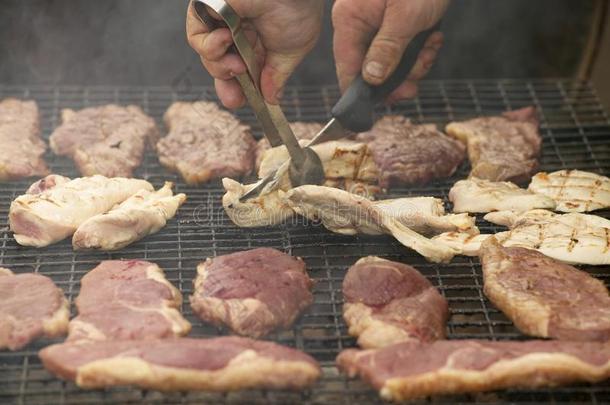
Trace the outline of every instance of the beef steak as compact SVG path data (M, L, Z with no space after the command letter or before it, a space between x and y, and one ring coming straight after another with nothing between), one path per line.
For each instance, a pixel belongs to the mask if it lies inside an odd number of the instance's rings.
M445 338L445 327L448 317L448 306L446 301L424 276L412 267L405 264L382 259L377 257L370 256L358 260L347 272L343 282L344 318L349 328L350 335L357 336L359 345L364 348L378 348L406 340L415 339L427 341Z
M307 274L304 262L300 259L271 248L259 248L207 259L197 267L197 277L194 281L195 291L190 300L194 312L205 321L218 325L226 325L236 333L257 338L265 335L277 328L289 328L300 313L314 301L310 290L313 283Z

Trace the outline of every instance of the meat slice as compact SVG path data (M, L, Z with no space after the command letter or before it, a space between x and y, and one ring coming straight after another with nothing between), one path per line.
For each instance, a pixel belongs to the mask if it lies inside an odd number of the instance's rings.
M142 341L135 340L88 342L71 342L49 346L38 353L46 369L61 378L75 381L78 386L85 388L101 388L120 385L133 385L144 388L166 391L204 390L209 391L230 391L244 389L302 389L314 383L321 374L319 366L313 358L300 351L273 343L238 337L219 337L210 339L179 338Z
M299 140L311 140L323 127L323 125L317 122L291 122L290 126L295 136ZM256 168L258 169L262 160L263 160L267 150L272 149L267 139L264 137L257 142L256 151Z
M390 200L389 206L384 206L383 202L373 202L364 197L349 193L345 191L321 186L305 185L293 189L285 193L285 199L295 212L312 220L319 220L328 229L334 232L349 235L360 233L374 235L387 234L391 235L404 245L416 251L429 260L435 262L449 261L455 253L453 249L446 245L436 243L418 233L413 229L422 228L429 229L433 222L442 221L445 228L451 224L455 228L460 227L465 230L477 232L473 219L464 214L459 217L449 217L446 222L443 217L431 219L432 215L421 208L419 204L410 204L406 198L403 205L399 200L403 199Z
M204 183L214 178L243 176L250 173L254 166L256 142L252 136L249 127L240 123L236 117L227 111L221 109L213 102L199 101L194 103L186 102L175 102L167 110L163 118L170 132L156 144L160 162L165 167L180 174L188 184L195 184Z
M519 183L528 181L538 168L538 161L542 140L538 131L538 120L536 112L532 106L518 110L506 112L500 116L475 118L467 121L449 123L446 128L447 133L463 142L467 145L468 153L472 168L470 176L493 181L510 181Z
M55 174L51 174L31 184L29 188L27 189L26 194L30 194L34 195L39 194L43 192L71 181L71 179L67 177Z
M448 304L431 283L413 267L400 263L370 256L361 259L348 269L343 282L343 316L349 328L350 335L358 337L358 345L364 348L377 348L387 346L402 341L413 339L429 342L445 337L445 327L448 317Z
M473 177L469 179L457 181L450 191L448 196L453 205L453 212L486 213L494 211L507 210L521 212L536 209L555 209L555 203L552 199L544 195L525 190L510 182L494 182Z
M384 399L398 401L433 395L467 393L519 387L537 388L579 382L598 382L610 377L610 344L597 342L546 341L542 340L520 341L448 340L440 340L429 344L415 341L409 341L375 350L362 350L349 349L342 352L337 359L338 366L350 376L358 375L378 390Z
M184 335L190 331L191 324L183 318L178 309L182 302L182 295L165 277L163 272L155 263L139 260L110 260L102 262L82 278L80 292L75 301L78 314L70 323L68 340L107 340L164 338Z
M419 125L414 125L405 116L386 116L376 122L371 131L357 135L356 140L367 143L380 170L380 186L385 187L396 185L425 184L435 179L449 177L455 172L465 157L465 147L459 142L437 130L435 124Z
M54 186L36 194L29 193L17 197L11 204L9 211L9 223L17 243L27 246L43 247L59 241L73 234L81 223L95 215L107 212L115 205L120 203L141 190L153 190L152 185L145 180L121 178L109 178L99 175L79 178L57 184L57 177L51 177L51 182L55 182ZM36 182L30 188L30 192L40 191L41 183Z
M35 339L41 336L52 338L64 335L68 331L69 305L61 289L56 286L50 278L34 273L13 274L10 270L0 267L0 349L19 350Z
M7 181L48 174L48 169L43 157L47 147L40 136L40 119L38 107L35 101L24 101L12 98L8 98L0 101L0 181Z
M490 222L511 227L509 231L497 233L493 235L503 246L512 247L522 247L536 250L550 257L566 263L577 264L603 265L610 264L610 220L598 216L574 213L560 215L546 210L532 210L521 214L510 211L500 211L487 214L484 218ZM473 256L478 255L481 245L491 234L472 235L458 232L447 232L432 238L437 242L455 249L458 253Z
M484 292L491 301L512 320L518 329L528 335L566 340L593 340L606 341L610 340L610 296L604 284L587 273L567 264L558 262L534 250L517 247L502 247L495 238L489 238L483 244L480 251L484 280Z
M554 200L557 204L556 210L564 212L587 212L606 208L610 207L610 178L589 172L577 170L562 170L549 173L542 172L535 175L532 179L528 189L539 194L544 195Z
M186 194L173 195L171 182L166 182L165 186L154 192L146 190L141 190L107 213L99 214L88 219L79 226L73 236L72 244L75 250L86 249L117 250L158 231L165 226L168 220L174 217L178 209L186 199Z
M271 248L260 248L207 259L197 267L197 276L194 282L195 290L190 299L193 310L201 319L216 325L225 325L236 333L257 338L265 335L278 328L286 329L290 327L299 314L313 302L311 290L313 282L307 275L304 262L300 259Z
M131 177L135 169L141 164L146 146L154 144L158 137L158 131L154 119L145 114L140 107L134 105L124 106L110 104L85 108L78 111L67 109L62 110L62 124L54 130L49 139L51 148L56 154L69 157L73 159L79 171L83 176L102 175L109 177Z

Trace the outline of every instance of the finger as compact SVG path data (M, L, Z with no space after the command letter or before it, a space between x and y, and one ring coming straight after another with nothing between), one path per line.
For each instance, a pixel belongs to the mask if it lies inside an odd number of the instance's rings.
M235 109L240 107L244 105L246 100L241 88L237 81L235 79L227 80L223 80L215 79L215 86L216 92L222 104L227 108L231 109Z
M196 40L193 40L191 45L196 52L207 60L213 61L217 61L225 54L226 54L229 48L233 43L233 41L230 30L226 28L221 28L205 34L202 34L198 37L191 37Z
M238 75L246 72L246 67L241 57L236 54L229 53L224 55L218 61L212 61L202 58L201 60L203 64L208 71L215 79L228 80Z
M400 100L409 99L416 97L418 92L418 87L415 81L408 80L404 82L397 88L386 98L385 103L389 105L394 103Z
M420 52L417 60L408 77L409 80L416 81L421 80L428 73L432 66L436 58L441 45L442 45L442 33L441 36L441 41L430 41L434 39L431 36L424 47ZM439 34L440 34L440 32L432 35Z
M299 64L305 55L295 54L290 55L274 53L268 53L261 73L260 82L261 91L266 101L277 105L283 94L283 89L287 80L298 64Z
M332 21L334 30L333 43L333 51L335 59L338 80L341 91L344 91L351 82L360 72L365 57L366 51L376 29L374 23L376 19L381 20L382 15L365 17L357 13L357 9L347 1L337 1L334 6L332 12Z

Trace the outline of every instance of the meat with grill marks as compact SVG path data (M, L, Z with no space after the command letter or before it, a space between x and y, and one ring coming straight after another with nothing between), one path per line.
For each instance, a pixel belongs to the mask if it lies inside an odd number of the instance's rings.
M49 346L39 352L39 356L47 370L62 379L75 381L78 386L85 388L100 388L124 385L132 385L142 388L169 391L203 390L208 391L230 391L244 389L303 389L313 384L321 374L320 367L312 357L300 351L271 342L258 341L246 338L232 336L206 339L181 338L140 341L136 340L117 340L78 342L70 342Z
M412 267L404 264L371 256L360 259L348 269L343 282L343 295L344 299L343 314L351 335L358 337L358 345L363 348L379 348L403 341L414 339L428 342L445 338L445 328L448 317L448 305L446 301L425 277Z
M349 349L341 352L337 359L338 367L351 376L359 376L378 390L383 399L401 401L433 395L468 393L521 387L534 388L581 382L595 383L610 378L610 344L598 342L549 341L545 340L516 341L441 340L430 343L423 343L413 340L374 350L361 350Z
M251 173L254 166L256 143L248 126L243 124L230 112L220 109L216 103L204 101L196 102L175 102L169 107L164 116L164 120L169 130L168 135L160 139L157 146L160 163L170 170L179 173L188 184L198 184L207 182L214 178L231 177L238 177Z
M593 340L606 341L610 340L610 296L604 283L570 265L556 261L534 250L517 247L502 247L495 238L491 237L484 242L479 253L482 265L484 280L484 292L491 301L511 319L519 330L528 335L565 340Z
M190 323L183 318L179 311L182 300L181 294L165 277L164 273L155 263L139 260L110 260L102 262L82 278L80 292L75 302L79 314L70 322L68 340L110 340L168 338L185 335L191 328Z
M29 273L14 274L8 269L0 268L0 349L18 350L24 347L37 338L43 336L52 338L64 335L68 331L69 305L62 290L55 285L51 279L41 274Z
M382 187L397 185L424 184L436 179L449 177L455 172L465 157L465 148L463 144L440 132L434 124L420 125L414 125L405 116L386 116L376 122L371 131L357 135L356 140L367 143L373 155L380 172L379 182Z
M517 183L527 182L539 167L538 158L540 152L542 140L538 130L538 120L536 111L532 106L517 110L506 112L499 116L481 117L461 122L454 122L447 125L446 132L467 145L468 154L472 168L470 176L493 181L509 181Z
M322 124L315 122L299 122L291 122L290 126L297 140L310 140L323 128ZM258 169L267 152L271 147L267 139L264 137L257 142L256 151L256 168Z
M40 136L40 117L38 107L35 101L25 101L12 98L8 98L0 101L0 181L7 181L36 176L43 176L48 174L48 169L43 157L47 147Z
M225 325L237 334L258 338L265 335L278 328L285 329L290 327L300 313L314 301L311 291L313 283L307 274L304 262L300 259L271 248L259 248L206 259L197 267L197 277L194 281L195 291L190 300L194 312L202 319L216 325Z
M134 170L141 164L147 144L153 146L159 135L154 119L145 114L140 107L134 105L124 106L109 104L95 107L88 107L78 111L67 109L62 110L62 124L54 130L49 139L51 148L56 154L69 157L73 159L79 171L83 176L102 175L109 177L131 177Z

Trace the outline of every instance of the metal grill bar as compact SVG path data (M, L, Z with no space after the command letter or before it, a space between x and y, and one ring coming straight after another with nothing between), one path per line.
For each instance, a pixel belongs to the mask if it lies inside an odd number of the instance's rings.
M254 391L225 394L189 393L165 394L128 388L87 391L54 378L43 369L36 352L52 341L41 340L18 352L0 352L0 403L37 404L161 403L199 404L204 403L331 403L336 404L379 403L376 393L359 381L346 379L334 368L333 360L340 350L356 345L354 339L348 336L341 312L342 303L341 284L346 268L364 255L376 255L414 265L436 285L449 302L452 315L448 325L449 338L524 339L511 322L488 301L482 292L482 275L478 260L461 257L446 265L431 264L388 237L336 235L300 219L282 226L256 229L241 229L233 225L223 212L220 201L223 191L218 181L201 187L187 186L176 176L162 169L154 155L149 153L136 174L160 186L166 180L174 180L178 192L185 192L189 198L177 216L161 232L116 253L74 253L68 240L41 250L19 247L8 230L7 217L10 202L29 186L29 180L0 185L0 264L18 272L37 271L50 277L63 289L71 302L78 295L81 277L103 259L144 258L158 263L165 271L169 280L180 288L185 297L191 294L196 264L206 257L262 246L274 247L304 258L312 278L317 281L314 289L315 303L290 330L274 334L270 339L304 350L320 361L323 367L323 378L314 388L302 393ZM540 112L543 143L542 168L549 171L565 168L578 168L608 175L610 171L610 121L589 84L562 80L470 81L422 82L418 98L396 106L379 108L378 114L396 113L407 115L417 122L434 122L442 125L452 119L459 120L534 104ZM41 110L43 134L46 139L58 124L61 109L114 103L139 105L161 125L162 114L170 103L177 100L217 100L211 88L190 88L187 83L177 83L175 87L90 87L0 86L0 98L12 96L36 99ZM579 385L547 390L510 390L483 394L433 398L433 401L469 402L610 402L610 383ZM295 87L286 92L285 113L290 120L325 121L330 117L330 109L339 94L335 87L312 88ZM448 190L455 181L468 175L469 167L465 163L454 177L424 186L390 189L389 197L409 195L430 195L446 199ZM192 336L211 336L226 333L204 324L194 316L188 304L183 304L182 311L193 324ZM53 172L77 177L72 161L48 153L46 157ZM251 111L244 109L236 112L242 120L252 125L255 135L260 138L261 131ZM584 268L608 284L610 280L610 265ZM498 228L479 219L478 224L484 232L496 232ZM610 211L601 211L600 215L610 217Z

